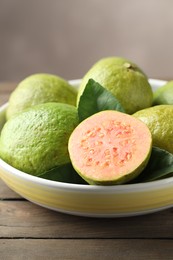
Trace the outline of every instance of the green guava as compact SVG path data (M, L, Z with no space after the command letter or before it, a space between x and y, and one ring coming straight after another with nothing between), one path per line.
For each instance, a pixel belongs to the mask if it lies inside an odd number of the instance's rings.
M68 147L71 160L74 168L84 180L90 184L103 185L110 185L126 183L139 175L147 164L151 154L152 142L151 134L147 126L139 120L131 116L121 112L109 110L106 110L95 114L81 122L72 133L70 137Z
M7 119L16 114L22 111L27 108L38 104L51 102L66 103L75 106L77 96L77 92L68 82L61 78L57 76L49 74L35 74L26 78L22 81L19 84L16 88L11 94L9 99L9 103L6 114Z
M154 93L153 105L160 105L164 104L169 105L173 105L173 81L170 81L168 82L164 85L156 90Z
M53 103L46 103L34 106L18 114L7 121L2 130L0 140L0 157L7 163L20 170L33 175L39 175L53 168L66 164L70 161L68 150L68 140L71 133L78 124L78 115L76 107L67 104Z
M82 94L89 79L91 78L95 80L95 81L99 83L108 90L118 99L125 110L128 114L132 114L137 111L151 106L153 101L153 95L152 90L147 77L137 65L130 61L126 59L118 57L110 57L99 60L96 64L94 64L91 68L86 74L83 78L79 88L77 99L77 105Z
M141 111L136 112L133 116L139 119L147 125L151 132L153 141L153 145L165 150L166 150L171 153L173 153L173 105L158 105L153 107L141 110Z

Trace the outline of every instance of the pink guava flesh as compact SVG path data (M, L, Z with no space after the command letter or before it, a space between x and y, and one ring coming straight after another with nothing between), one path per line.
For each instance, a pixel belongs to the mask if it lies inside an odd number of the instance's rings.
M132 179L140 173L145 167L149 159L151 153L152 141L151 133L145 124L132 116L116 111L102 111L86 119L77 126L73 132L69 140L69 152L72 163L77 172L90 184L99 184L103 185L118 184L126 182Z

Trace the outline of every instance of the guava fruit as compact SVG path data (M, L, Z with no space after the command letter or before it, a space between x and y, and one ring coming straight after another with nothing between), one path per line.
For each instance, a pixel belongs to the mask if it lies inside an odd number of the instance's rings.
M154 93L153 105L160 105L164 104L169 105L173 105L173 80L166 83L166 84L156 90Z
M103 185L110 185L126 183L139 175L147 164L151 154L152 142L151 134L147 126L139 120L127 114L116 111L108 110L106 111L99 112L89 117L83 121L75 128L70 137L68 147L70 158L74 168L84 180L90 184Z
M35 74L26 78L20 82L14 91L10 95L8 107L6 113L6 118L8 119L12 116L22 111L27 108L38 104L52 102L65 103L76 106L77 91L65 80L55 75L47 74Z
M133 114L133 116L139 119L144 123L147 125L151 132L153 141L153 145L165 150L166 150L171 153L173 153L173 105L157 105L150 108L144 109Z
M77 105L78 103L87 83L89 79L93 79L99 83L113 94L119 101L125 110L127 114L132 114L141 109L146 108L151 106L153 101L153 95L152 90L147 77L137 65L130 61L126 59L118 57L108 57L100 60L90 68L90 69L83 78L80 85L77 98Z
M51 103L46 103L34 106L10 118L5 124L1 132L0 141L0 157L9 164L18 169L27 173L37 176L54 168L70 162L68 150L68 140L73 130L78 124L78 115L76 107L66 104L53 102Z

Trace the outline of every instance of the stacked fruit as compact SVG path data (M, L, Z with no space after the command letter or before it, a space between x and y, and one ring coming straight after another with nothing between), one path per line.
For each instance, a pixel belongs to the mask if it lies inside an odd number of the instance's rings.
M66 81L58 76L46 74L37 74L24 79L11 94L6 112L7 121L2 130L0 140L0 157L14 167L26 173L53 180L67 182L87 184L110 185L134 182L140 182L158 179L169 176L173 171L173 124L172 120L173 108L172 81L154 93L144 72L135 64L127 59L116 57L109 57L98 61L84 76L79 87L78 91Z

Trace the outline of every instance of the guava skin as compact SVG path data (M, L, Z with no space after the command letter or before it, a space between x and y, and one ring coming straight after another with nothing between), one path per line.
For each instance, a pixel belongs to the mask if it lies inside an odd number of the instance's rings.
M146 76L137 65L125 59L117 57L110 57L102 59L92 66L90 70L85 74L81 82L78 93L77 100L77 105L80 98L89 79L91 78L100 84L112 93L119 101L125 110L128 114L132 114L139 110L152 106L153 98L153 93L150 85Z
M70 85L67 81L62 78L55 75L47 74L35 74L26 78L20 82L10 96L9 101L8 107L6 113L6 118L8 119L18 113L28 108L39 104L51 102L64 103L72 105L76 105L77 92L75 88Z
M117 111L107 110L94 114L83 121L75 128L70 137L69 140L68 148L71 161L74 168L85 181L92 185L111 185L127 183L139 175L146 166L151 155L152 143L152 139L151 134L147 126L139 120L129 115Z
M6 162L17 169L30 174L37 176L54 168L70 162L68 151L68 140L72 132L79 122L77 110L75 106L53 102L51 103L45 103L29 108L8 120L5 124L1 132L0 143L0 157Z
M171 153L173 153L173 105L157 105L150 108L144 109L133 114L134 117L137 118L147 125L148 129L149 128L152 135L153 143L154 146L158 147L167 151Z
M173 105L173 81L170 81L168 82L164 85L156 90L154 93L153 106L158 105L164 105L162 104L169 105Z

